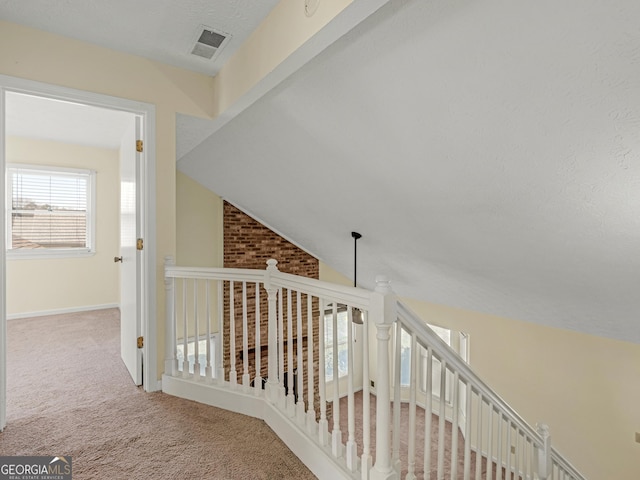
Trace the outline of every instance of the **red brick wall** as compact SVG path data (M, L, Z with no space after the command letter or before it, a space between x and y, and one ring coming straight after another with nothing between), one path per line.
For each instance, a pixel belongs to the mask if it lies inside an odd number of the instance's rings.
M319 260L300 249L227 202L223 204L224 268L266 269L266 261L272 258L278 261L277 268L283 272L318 279L319 275ZM242 309L242 285L237 283L234 287L234 312L236 337L236 370L238 374L238 383L241 383L243 370L242 351L243 318ZM249 373L252 380L255 376L255 284L247 285L247 300L249 364ZM224 309L225 313L224 332L225 369L227 376L230 370L229 350L230 346L229 331L230 306L229 297L229 286L225 285ZM266 290L260 289L260 337L261 345L266 347L268 338L268 308ZM317 385L318 359L318 325L316 320L313 331L314 357L314 378ZM266 378L268 374L268 353L265 347L261 355L261 377ZM305 338L303 342L303 347L305 398L307 386L307 342ZM307 334L306 297L302 297L303 324L303 336ZM313 317L317 319L319 311L317 301L313 301ZM296 292L292 292L293 296L292 308L294 319L296 314ZM286 336L287 308L285 303L284 310L285 332L285 342ZM294 320L292 337L297 338L297 326ZM297 367L297 347L294 346L294 361ZM288 366L288 358L285 351L285 366ZM287 291L283 295L286 301ZM316 409L318 404L316 396Z
M316 279L319 279L319 263L317 259L286 240L227 202L224 202L223 220L224 224L224 268L240 268L265 269L267 260L274 257L278 262L277 266L280 271Z

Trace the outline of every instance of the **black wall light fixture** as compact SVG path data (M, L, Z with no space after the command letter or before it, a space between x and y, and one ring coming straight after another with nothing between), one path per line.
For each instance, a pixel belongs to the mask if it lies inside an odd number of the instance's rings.
M363 236L359 233L354 231L350 233L354 239L354 287L357 287L357 240ZM364 323L362 310L354 307L352 311L352 320L354 324L362 324Z

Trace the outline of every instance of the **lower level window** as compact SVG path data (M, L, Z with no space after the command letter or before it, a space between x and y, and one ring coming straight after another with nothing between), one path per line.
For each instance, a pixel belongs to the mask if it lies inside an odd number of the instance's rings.
M348 333L349 323L347 309L337 311L337 331L337 343L334 347L334 330L333 313L329 311L324 316L325 377L328 382L334 379L334 357L337 356L338 364L338 378L347 375L348 369Z
M207 361L207 337L198 340L198 361L200 369L200 375L205 376ZM196 345L196 340L188 340L187 345L186 359L189 361L189 373L193 374L195 365L196 355L195 349ZM177 345L176 356L178 363L178 371L183 371L185 356L184 342L182 342ZM210 360L213 368L215 361L216 335L211 335L210 340Z
M468 338L466 334L461 332L457 332L433 325L428 326L467 363L468 361ZM401 329L400 375L400 380L401 386L406 387L410 386L411 376L411 336L403 329ZM427 371L428 365L427 350L420 345L417 345L418 354L417 361L417 369L418 387L422 392L426 392L427 388ZM432 393L437 397L441 397L440 386L440 380L442 373L441 363L437 358L433 358L432 369ZM445 400L449 402L452 397L453 376L446 381L448 388L444 393ZM444 374L450 376L450 371Z

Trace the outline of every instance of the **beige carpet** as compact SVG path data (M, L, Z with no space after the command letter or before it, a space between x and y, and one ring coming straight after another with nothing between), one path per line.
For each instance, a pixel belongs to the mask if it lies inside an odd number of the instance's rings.
M263 421L159 393L149 394L134 386L119 356L119 313L113 309L86 313L8 321L8 426L0 436L0 455L72 455L74 479L197 479L314 479L313 474L300 462Z

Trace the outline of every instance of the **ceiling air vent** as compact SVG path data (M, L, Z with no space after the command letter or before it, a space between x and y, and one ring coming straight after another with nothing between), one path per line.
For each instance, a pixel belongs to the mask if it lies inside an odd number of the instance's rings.
M209 27L201 26L198 32L198 36L192 51L191 49L191 54L207 59L211 59L222 49L229 39L230 35L215 30Z

